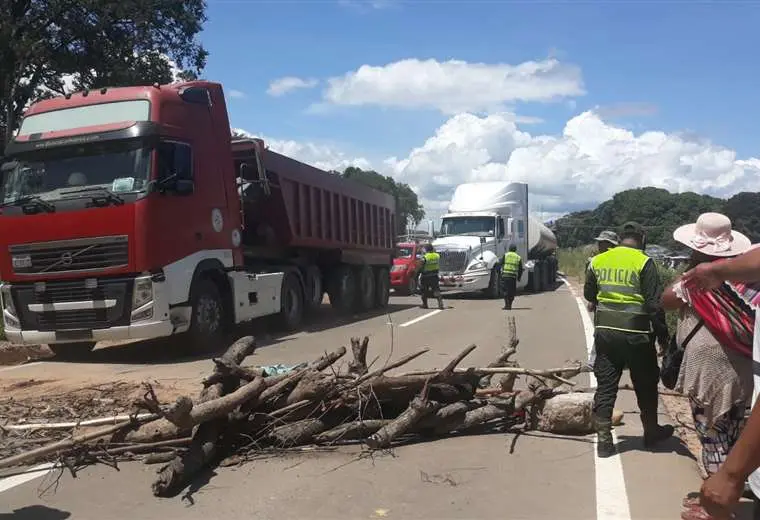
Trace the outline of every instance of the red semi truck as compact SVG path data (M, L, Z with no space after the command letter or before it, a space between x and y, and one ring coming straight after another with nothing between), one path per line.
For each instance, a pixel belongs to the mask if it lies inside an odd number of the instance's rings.
M223 89L219 83L197 81L179 84L142 86L85 91L35 103L26 112L16 136L6 147L0 220L0 278L5 334L12 343L48 344L61 355L89 353L97 341L154 338L182 334L193 349L213 349L229 326L264 316L276 316L285 330L297 330L306 312L320 305L325 292L340 313L384 307L388 302L395 229L395 202L391 196L268 150L260 139L232 140Z

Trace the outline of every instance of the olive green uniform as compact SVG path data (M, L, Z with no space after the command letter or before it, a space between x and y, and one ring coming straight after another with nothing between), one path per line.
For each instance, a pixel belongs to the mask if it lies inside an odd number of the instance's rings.
M443 300L440 292L439 283L439 271L440 255L435 252L427 252L423 257L423 265L420 278L420 285L423 308L428 308L428 296L431 295L438 300L439 309L443 309Z
M504 255L501 276L501 282L504 299L504 309L511 309L516 293L517 280L522 276L523 268L522 260L519 254L513 251L509 251Z
M600 445L604 440L604 450L613 450L610 430L612 413L617 395L619 382L625 367L629 369L642 419L647 446L664 435L657 423L659 369L655 347L651 337L656 335L664 345L667 341L668 333L660 308L661 285L655 262L639 249L623 246L619 246L592 257L584 288L584 297L596 305L594 321L595 358L593 368L598 383L594 399L594 411Z

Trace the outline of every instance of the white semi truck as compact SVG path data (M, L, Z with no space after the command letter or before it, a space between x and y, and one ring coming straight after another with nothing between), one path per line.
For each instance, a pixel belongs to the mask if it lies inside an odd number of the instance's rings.
M501 297L499 261L503 256L513 242L523 260L525 269L517 285L518 289L528 288L533 292L553 290L557 272L557 241L553 232L528 213L528 184L519 182L482 182L457 185L447 212L443 217L439 235L432 243L440 256L440 286L442 291L470 292L481 291L491 298Z

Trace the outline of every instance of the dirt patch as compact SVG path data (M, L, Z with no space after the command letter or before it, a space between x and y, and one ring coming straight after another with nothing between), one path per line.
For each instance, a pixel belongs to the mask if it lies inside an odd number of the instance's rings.
M54 353L45 345L17 345L6 342L0 342L0 365L17 365L29 362L52 357Z
M27 380L26 384L20 381L5 386L2 392L6 395L9 388L23 389L33 387L48 386L44 395L15 392L13 396L0 399L0 459L35 448L45 444L67 438L71 433L71 429L54 429L36 428L24 430L9 429L8 425L26 425L42 423L54 423L71 422L134 413L134 401L142 396L145 390L137 383L126 381L120 381L89 386L72 390L56 384L56 381L43 381ZM171 386L155 382L151 382L156 392L164 399L173 399L179 393Z

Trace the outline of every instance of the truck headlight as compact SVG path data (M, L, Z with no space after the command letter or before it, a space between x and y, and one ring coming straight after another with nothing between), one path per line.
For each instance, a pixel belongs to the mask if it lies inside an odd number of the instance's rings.
M132 309L135 310L149 303L153 300L153 285L150 277L135 278L133 296Z
M487 268L487 264L483 261L477 261L473 263L466 269L469 271L482 270Z
M3 315L4 322L9 326L15 328L20 328L20 323L18 319L18 315L11 295L11 290L9 285L2 285L0 288L0 295L2 299Z

